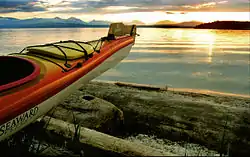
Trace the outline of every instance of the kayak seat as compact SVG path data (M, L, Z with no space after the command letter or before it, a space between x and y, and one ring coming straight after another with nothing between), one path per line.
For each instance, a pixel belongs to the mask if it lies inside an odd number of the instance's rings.
M0 56L1 78L0 76L0 92L7 89L17 86L32 80L37 77L40 73L40 67L32 61L26 59L13 56Z

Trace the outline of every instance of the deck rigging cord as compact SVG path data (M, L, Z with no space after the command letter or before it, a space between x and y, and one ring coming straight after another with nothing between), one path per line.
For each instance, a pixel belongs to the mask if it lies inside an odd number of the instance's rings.
M18 54L16 55L21 55L34 56L50 62L60 67L63 71L63 72L67 72L73 69L82 65L82 63L78 63L73 67L69 64L68 63L68 57L63 48L70 49L76 51L85 53L84 54L84 58L86 62L90 57L92 57L94 52L100 53L100 50L103 43L107 38L105 37L101 37L94 46L88 42L77 41L71 40L63 41L52 43L47 44L30 46L26 47L21 51L18 53L12 53L8 55ZM65 67L53 61L44 55L39 54L38 56L35 52L29 53L22 53L29 48L36 47L45 47L47 46L53 46L55 47L63 54L65 62L64 65ZM58 45L62 43L73 43L77 45L81 49L78 49L62 45ZM93 48L93 52L89 53L89 55L87 51L81 44L86 44L92 47ZM50 58L53 56L49 56ZM99 45L99 50L98 48Z

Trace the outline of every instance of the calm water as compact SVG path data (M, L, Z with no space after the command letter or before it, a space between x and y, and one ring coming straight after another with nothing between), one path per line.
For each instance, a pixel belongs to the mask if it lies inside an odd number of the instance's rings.
M209 30L183 29L166 29L144 28L139 28L138 32L141 36L137 38L136 43L129 56L113 69L109 70L101 76L97 78L98 80L119 81L157 85L167 85L176 88L182 88L203 89L224 92L242 94L249 94L250 90L250 84L249 69L250 59L249 55L250 31ZM71 39L76 40L91 40L107 35L107 28L70 28L56 29L0 29L0 54L6 54L19 51L26 46L36 44L42 44L48 42L52 42Z

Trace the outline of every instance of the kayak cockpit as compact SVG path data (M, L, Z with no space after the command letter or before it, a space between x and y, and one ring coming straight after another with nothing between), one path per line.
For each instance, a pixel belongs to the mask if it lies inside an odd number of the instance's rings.
M12 56L0 56L0 66L2 69L1 68L0 87L0 92L20 85L30 81L36 78L40 73L40 68L37 64L30 60L18 57Z

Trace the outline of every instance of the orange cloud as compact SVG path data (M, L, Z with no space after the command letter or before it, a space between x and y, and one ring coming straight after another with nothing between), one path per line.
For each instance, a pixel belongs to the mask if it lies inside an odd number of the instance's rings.
M218 2L210 2L201 4L193 5L185 5L183 6L184 8L195 9L210 8L214 7L219 4L224 4L229 2L227 1L222 1Z
M183 6L184 8L197 9L205 8L210 7L214 7L216 4L216 2L211 2L202 4L194 5L187 5Z
M128 10L137 8L139 7L135 7L121 6L109 6L101 9L106 10Z
M229 2L227 1L221 1L216 3L220 4L224 4Z

